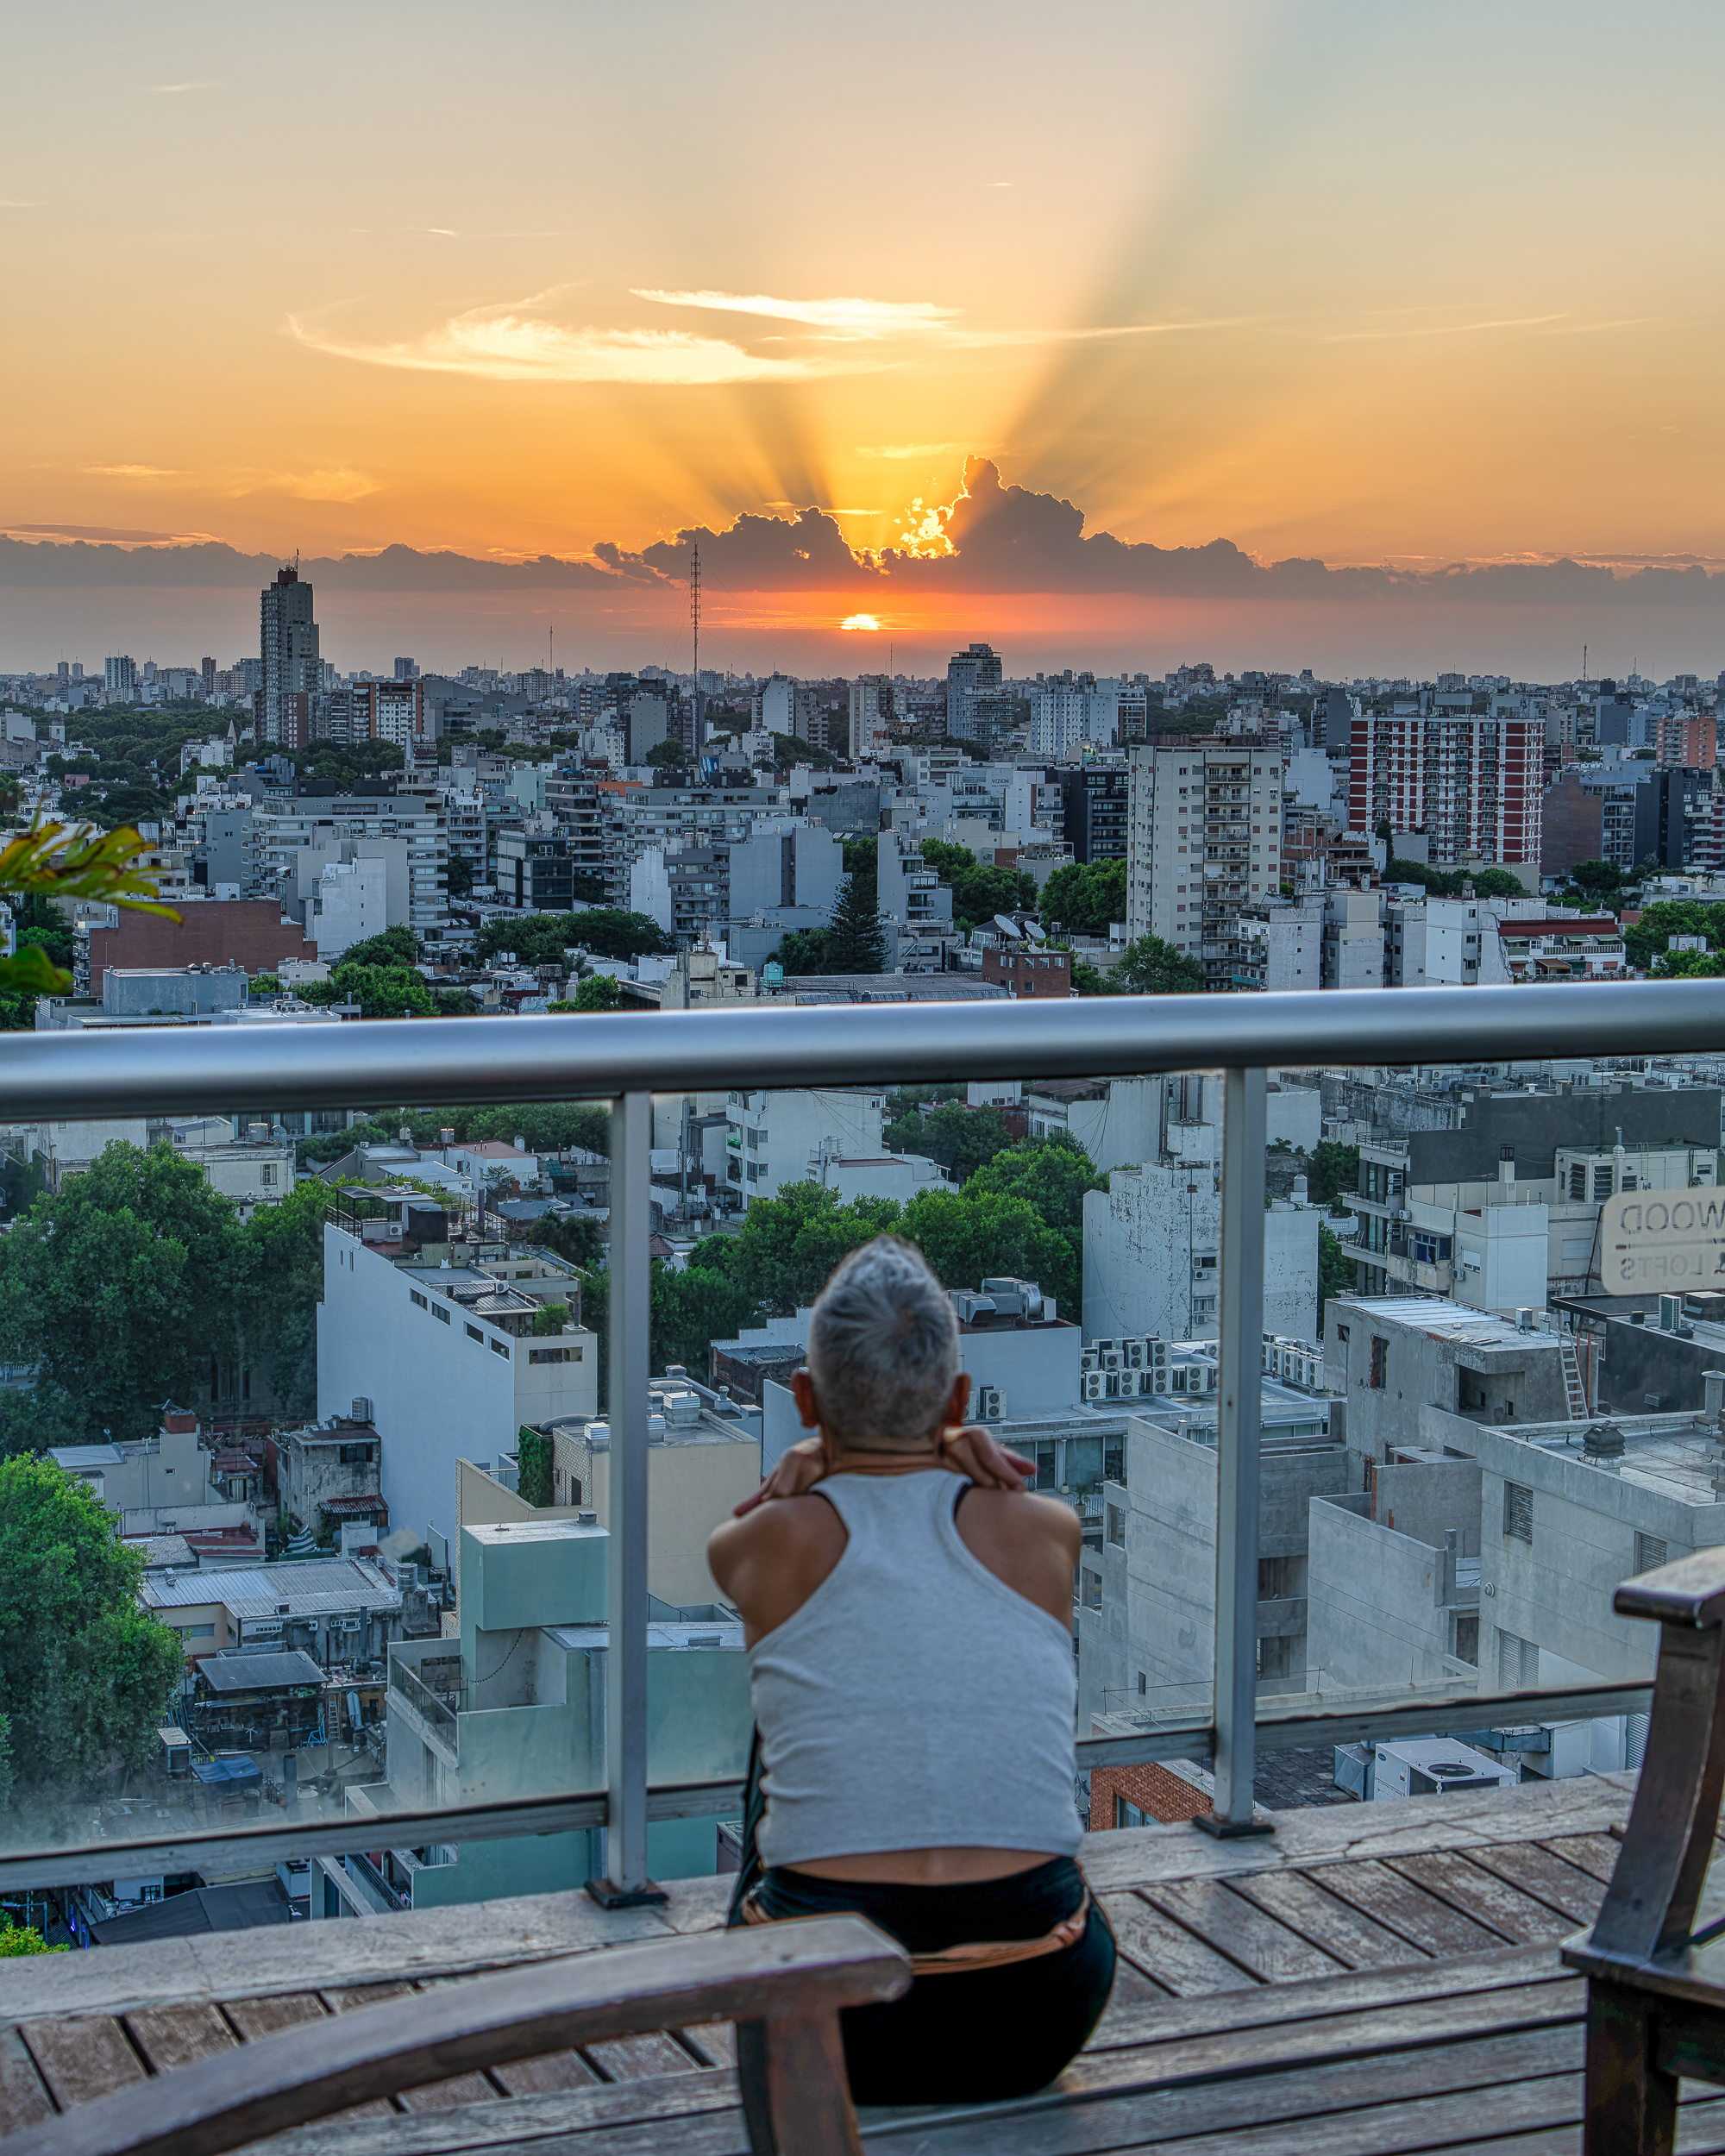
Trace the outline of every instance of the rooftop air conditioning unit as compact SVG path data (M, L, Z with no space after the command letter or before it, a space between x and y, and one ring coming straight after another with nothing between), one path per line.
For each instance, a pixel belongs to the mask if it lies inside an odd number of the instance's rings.
M980 1422L990 1423L1003 1420L1006 1413L1006 1395L1004 1389L997 1386L983 1385L976 1389L976 1418Z
M1106 1375L1101 1370L1084 1370L1081 1375L1081 1400L1085 1402L1095 1402L1102 1401L1106 1396Z
M1101 1357L1101 1366L1106 1371L1118 1371L1126 1367L1124 1357L1118 1350L1111 1350Z
M1122 1367L1133 1370L1140 1369L1145 1365L1146 1343L1143 1338L1127 1338L1121 1340Z
M1167 1369L1164 1367L1157 1369L1146 1369L1135 1373L1138 1395L1141 1397L1165 1394L1168 1388Z

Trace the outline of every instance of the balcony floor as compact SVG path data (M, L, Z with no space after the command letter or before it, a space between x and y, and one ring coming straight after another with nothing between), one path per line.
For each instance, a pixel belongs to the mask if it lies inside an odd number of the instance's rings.
M1152 2148L1168 2156L1376 2156L1390 2151L1496 2152L1497 2156L1568 2156L1579 2149L1583 1985L1559 1968L1555 1943L1590 1920L1617 1849L1609 1830L1627 1814L1628 1777L1609 1777L1418 1802L1283 1813L1275 1839L1219 1844L1183 1826L1093 1836L1083 1862L1120 1934L1123 1959L1113 2001L1090 2046L1052 2089L1025 2105L864 2116L865 2139L919 2156L1081 2156ZM0 1963L0 2132L275 2028L500 1965L717 1925L726 1883L711 1879L677 1885L667 1909L607 1916L579 1893ZM274 2156L444 2156L511 2147L553 2156L747 2156L725 2028L666 2031L436 2085L266 2144ZM1725 2093L1688 2085L1679 2150L1725 2153Z

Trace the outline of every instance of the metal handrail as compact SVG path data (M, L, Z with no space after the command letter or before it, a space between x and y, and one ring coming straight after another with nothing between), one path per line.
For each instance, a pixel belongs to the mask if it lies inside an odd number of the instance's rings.
M250 1101L298 1109L339 1099L404 1106L438 1106L505 1093L513 1100L612 1097L631 1092L757 1089L765 1073L801 1086L899 1085L954 1078L1137 1075L1202 1069L1544 1060L1554 1055L1628 1056L1725 1050L1725 987L1709 981L1669 981L1192 996L847 1006L720 1007L669 1012L492 1018L259 1028L163 1029L8 1036L0 1056L0 1124L225 1107Z
M15 1035L0 1045L0 1124L203 1109L257 1102L289 1109L346 1102L429 1106L503 1095L512 1100L610 1098L612 1107L612 1589L606 1792L386 1817L392 1839L453 1840L604 1825L609 1888L626 1895L644 1887L646 1823L656 1817L701 1815L732 1802L735 1783L651 1792L646 1779L646 1523L648 1199L652 1092L758 1090L764 1074L800 1087L910 1084L956 1077L1108 1076L1222 1069L1227 1072L1219 1495L1219 1681L1209 1726L1081 1742L1087 1764L1194 1755L1216 1759L1218 1815L1226 1826L1250 1823L1254 1749L1331 1741L1381 1727L1460 1727L1491 1708L1490 1700L1302 1716L1297 1731L1257 1714L1253 1674L1260 1325L1242 1323L1249 1282L1262 1280L1263 1203L1262 1090L1265 1069L1515 1061L1725 1051L1725 983L1695 981L914 1005L704 1009L682 1012L412 1021L285 1028ZM129 1864L208 1843L197 1834L135 1845L105 1842L0 1858L0 1882L60 1883L125 1852ZM299 1852L351 1848L352 1826L317 1821L213 1839ZM1597 1713L1625 1712L1622 1687L1564 1696Z

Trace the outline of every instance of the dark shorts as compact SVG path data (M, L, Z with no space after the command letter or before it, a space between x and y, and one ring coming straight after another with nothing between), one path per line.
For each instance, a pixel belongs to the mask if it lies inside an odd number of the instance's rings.
M989 2101L1028 2094L1048 2084L1081 2049L1107 2007L1117 1960L1114 1940L1101 1908L1093 1902L1084 1934L1067 1949L999 1968L920 1977L894 2002L848 2010L840 2016L852 2098L860 2104L906 2104ZM768 1869L754 1898L763 1914L775 1920L854 1912L868 1918L913 1953L932 1953L957 1945L1038 1939L1080 1908L1086 1886L1076 1863L1062 1857L1007 1879L975 1885L923 1887L835 1882L785 1868Z

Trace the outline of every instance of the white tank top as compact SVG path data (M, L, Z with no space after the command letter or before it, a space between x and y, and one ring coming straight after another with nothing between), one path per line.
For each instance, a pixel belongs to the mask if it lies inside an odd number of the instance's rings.
M837 1475L818 1487L844 1520L850 1539L834 1570L792 1617L755 1645L750 1655L754 1714L761 1735L766 1813L757 1841L763 1863L787 1865L837 1856L929 1847L978 1846L1073 1855L1082 1841L1075 1798L1076 1684L1072 1637L1064 1625L991 1574L961 1541L953 1514L967 1483L945 1470L902 1476Z

